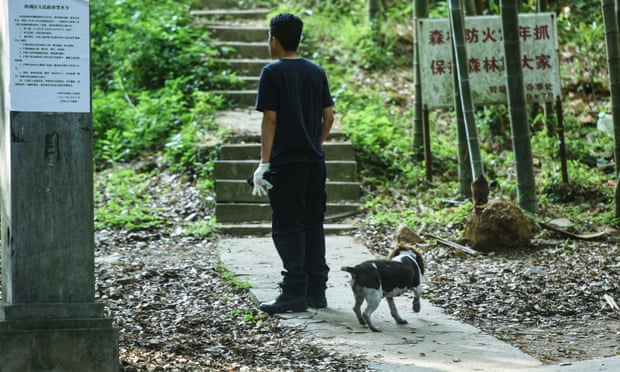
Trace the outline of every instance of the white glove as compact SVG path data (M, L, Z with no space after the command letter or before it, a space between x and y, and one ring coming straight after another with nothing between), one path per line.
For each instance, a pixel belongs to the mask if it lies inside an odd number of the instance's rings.
M267 191L273 187L271 183L263 178L265 172L269 170L270 163L260 163L254 173L253 178L254 187L253 188L252 195L257 196L263 196L267 195Z

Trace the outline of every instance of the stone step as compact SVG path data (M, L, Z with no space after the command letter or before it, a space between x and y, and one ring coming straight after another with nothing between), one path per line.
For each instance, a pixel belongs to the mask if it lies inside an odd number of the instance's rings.
M244 143L242 144L231 144L223 146L220 150L220 160L255 160L259 159L260 149L260 143ZM348 160L355 161L355 155L354 150L350 142L324 142L323 147L327 160L339 160L341 161ZM257 122L256 126L260 126L260 122Z
M226 144L255 144L260 143L260 128L262 117L262 113L255 110L253 103L249 108L219 111L216 113L215 120L217 128L227 133ZM329 135L326 146L336 141L343 142L348 141L348 138L340 128L341 127L337 116ZM212 141L208 140L199 146L199 154L208 153L208 148ZM223 159L225 160L235 160L234 159ZM211 159L205 159L206 162Z
M258 160L217 160L214 165L213 176L216 179L239 179L244 180L251 176L256 168ZM354 161L331 160L326 162L327 178L330 181L355 181L357 174L357 163Z
M251 26L239 24L219 24L207 23L206 26L210 33L212 38L222 41L254 42L262 42L265 49L267 49L267 43L269 28L257 26Z
M239 5L239 1L237 0L202 0L195 6L199 6L206 9L210 8L211 9L235 8Z
M259 77L257 76L241 76L237 78L239 79L239 81L234 83L233 86L242 90L252 90L256 93L258 89Z
M224 99L228 105L239 108L246 107L254 107L256 101L256 97L257 91L255 90L215 90L210 93L221 95L225 98Z
M219 223L215 225L217 233L222 235L241 236L249 235L254 236L268 236L271 232L271 223L245 223L221 224ZM357 229L356 225L345 223L335 223L333 224L324 224L324 230L326 235L336 235L350 232Z
M218 59L214 61L217 63L226 66L236 73L239 76L260 76L261 71L263 67L273 61L270 59L263 59L241 58L232 58L228 59Z
M256 59L263 60L270 57L267 43L265 41L259 42L231 41L216 41L212 44L222 50L229 49L226 52L226 56L230 59ZM264 64L260 67L264 66Z
M246 180L240 180L216 179L215 184L216 202L221 203L231 202L234 203L256 203L267 202L267 197L261 197L252 195L252 189L249 185ZM348 201L358 202L361 192L359 182L331 181L326 184L327 198L327 202L332 203Z
M269 203L216 203L215 215L217 223L237 223L260 222L267 222L271 220L271 209ZM360 204L354 203L328 203L326 206L326 214L325 218L326 222L332 222L346 218L356 214L360 211Z
M210 9L192 10L189 14L194 17L205 18L210 20L227 21L234 21L242 19L247 20L263 20L267 24L267 18L270 11L269 9L213 9L214 7Z

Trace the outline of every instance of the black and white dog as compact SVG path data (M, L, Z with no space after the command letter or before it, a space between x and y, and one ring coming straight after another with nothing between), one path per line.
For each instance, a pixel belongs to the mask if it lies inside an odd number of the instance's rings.
M412 246L400 244L389 254L387 259L366 261L352 267L345 266L341 269L350 273L352 278L350 282L355 298L355 303L353 310L362 325L367 324L370 329L376 332L380 331L371 321L371 315L378 307L382 298L386 298L389 305L391 314L398 324L404 324L408 322L399 316L393 298L413 288L414 296L412 308L415 313L420 311L421 284L423 280L424 268L422 256ZM360 308L365 299L367 304L362 315Z

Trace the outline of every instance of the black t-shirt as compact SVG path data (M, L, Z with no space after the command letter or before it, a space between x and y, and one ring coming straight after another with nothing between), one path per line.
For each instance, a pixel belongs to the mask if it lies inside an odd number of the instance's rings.
M272 62L262 69L259 84L256 106L257 111L277 111L277 122L274 143L269 161L274 166L297 162L322 162L325 156L320 143L323 127L323 109L334 104L330 91L325 71L318 65L303 58L297 59L285 59Z

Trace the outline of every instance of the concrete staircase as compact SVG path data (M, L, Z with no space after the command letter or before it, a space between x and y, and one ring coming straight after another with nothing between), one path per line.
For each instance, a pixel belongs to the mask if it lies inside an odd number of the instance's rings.
M259 197L253 196L247 180L253 173L258 163L257 157L260 147L259 143L225 144L220 151L220 159L215 162L214 175L216 182L216 217L218 224L218 231L234 235L263 234L270 232L271 212L267 197ZM327 173L327 200L326 223L325 228L328 233L336 233L353 229L352 225L341 221L356 214L359 210L360 185L357 181L357 168L351 143L346 142L328 142L323 146L326 153Z
M240 80L228 89L216 92L224 95L232 106L236 109L219 113L217 121L219 127L231 133L221 148L220 155L214 166L217 229L221 234L236 235L258 235L269 234L271 227L271 212L267 197L253 197L247 180L253 173L259 161L260 147L260 124L261 114L253 111L256 96L258 79L262 67L272 61L268 54L267 40L268 34L267 19L268 9L237 9L235 0L205 0L205 9L192 11L196 21L204 25L218 45L231 49L225 60ZM360 186L357 180L357 167L352 146L338 130L337 123L325 146L327 169L327 190L326 233L337 233L353 229L354 225L344 222L359 211Z
M227 53L217 62L222 62L230 68L236 75L236 81L227 89L215 92L223 95L229 104L235 107L249 107L255 104L258 79L262 67L271 61L268 50L267 42L268 36L267 18L270 10L266 9L241 9L235 8L236 1L226 0L205 0L205 9L191 11L194 19L208 30L216 45L220 46Z

